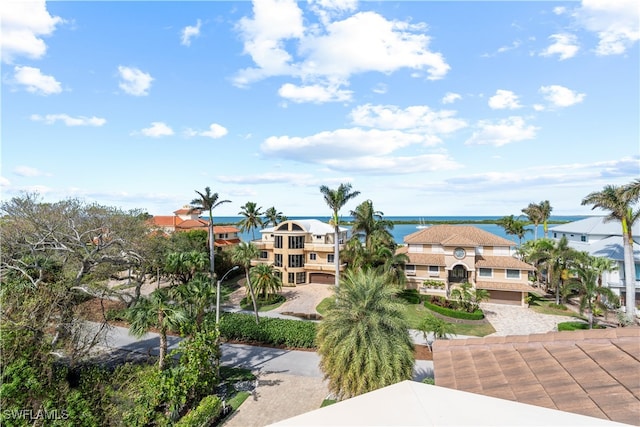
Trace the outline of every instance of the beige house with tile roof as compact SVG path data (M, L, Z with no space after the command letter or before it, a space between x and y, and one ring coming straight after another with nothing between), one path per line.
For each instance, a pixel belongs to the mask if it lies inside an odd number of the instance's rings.
M262 235L261 240L252 242L259 248L260 257L252 261L252 265L264 263L272 264L280 275L284 286L294 286L307 283L334 284L335 280L334 239L334 230L333 226L315 219L305 220L288 220L274 227L269 227L260 231ZM339 237L341 251L347 238L347 229L341 227ZM340 271L344 270L346 264L340 265Z
M435 225L410 234L404 238L405 245L398 251L407 255L409 259L405 266L405 273L409 287L417 289L422 293L437 295L448 296L452 288L464 282L468 282L478 289L484 289L489 292L490 302L525 306L526 293L536 291L528 283L528 272L535 270L532 266L512 256L513 242L473 226L459 225Z

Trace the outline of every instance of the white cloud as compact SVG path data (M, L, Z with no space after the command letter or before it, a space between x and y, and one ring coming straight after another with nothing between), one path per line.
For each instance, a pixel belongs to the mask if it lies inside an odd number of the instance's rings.
M170 136L174 134L174 132L169 126L162 122L152 122L151 127L142 129L140 132L142 135L150 137L155 137ZM135 131L132 135L137 133Z
M58 121L62 121L66 126L95 126L97 127L102 126L106 123L106 119L93 116L94 117L89 117L81 116L73 117L66 114L49 114L44 116L33 114L30 118L34 121L40 121L46 124L53 124Z
M514 116L494 122L486 120L478 121L477 126L478 130L473 133L470 139L464 143L468 145L476 144L481 145L487 145L502 146L514 142L532 139L535 138L538 128L531 125L526 125L524 119L518 116Z
M318 178L311 174L287 173L263 173L254 175L240 176L236 175L226 176L221 176L215 177L221 182L227 183L259 185L260 184L280 184L280 183L296 185L305 185L302 183L307 183L311 181L315 183Z
M302 86L298 86L290 83L286 83L279 88L278 93L281 97L296 103L310 102L314 103L337 102L343 102L351 100L352 91L345 90L341 90L336 86L323 86L318 84Z
M211 137L209 138L217 139L227 135L228 131L226 128L218 124L214 123L212 123L209 128L209 130L205 131L199 133L200 136Z
M494 53L487 53L480 55L483 57L494 57L500 54L516 49L522 45L521 41L517 40L513 42L512 41L511 45L507 45L499 47Z
M386 84L382 83L378 83L372 90L374 93L379 94L383 94L387 93L388 89L388 87Z
M303 12L293 0L266 0L253 2L253 18L243 17L236 26L244 42L244 51L251 56L255 66L240 70L233 79L237 86L245 86L253 82L273 76L287 76L301 78L302 84L298 88L331 88L333 92L346 96L341 86L347 86L353 74L375 71L387 74L406 67L426 74L427 78L434 80L444 77L450 68L440 53L429 51L430 38L425 34L426 25L400 21L390 21L375 12L360 12L341 20L329 20L336 14L344 14L353 10L355 3L327 1L313 2L311 10L333 11L323 15L326 19L322 23L305 28ZM313 103L327 94L319 96L293 96L300 102L308 98ZM293 85L287 89L294 89Z
M560 60L563 60L571 58L575 56L579 49L579 45L577 43L577 38L574 34L562 33L560 34L554 34L548 37L555 42L549 46L539 54L542 56L547 56L558 55Z
M357 8L358 0L309 0L309 7L320 19L325 26L331 19L349 12L355 11Z
M515 109L522 108L518 101L518 96L514 92L507 90L498 89L495 95L489 98L488 105L493 109Z
M561 15L565 13L567 11L566 7L565 7L558 6L553 8L553 13L557 15Z
M136 96L146 96L153 80L150 74L144 72L137 68L123 66L119 66L118 71L121 79L119 86L125 93Z
M10 64L19 56L25 56L32 59L39 59L46 53L47 47L42 37L52 35L58 25L64 21L59 17L50 15L46 8L45 0L32 0L30 1L3 1L2 6L2 23L0 27L0 48L3 62Z
M51 174L44 172L32 167L22 165L14 168L13 173L16 175L24 177L34 177L47 176L51 176Z
M53 76L45 75L37 68L26 66L16 66L14 69L14 78L17 83L26 86L26 90L31 93L43 95L57 94L62 92L61 84Z
M599 42L595 52L599 55L605 55L622 54L640 39L640 9L637 0L583 0L581 7L576 10L574 15L580 25L589 31L593 32L599 37Z
M463 99L461 98L463 97L459 94L451 92L447 92L441 101L444 104L449 104L453 103L457 100Z
M181 44L186 46L190 46L192 39L200 35L201 24L201 20L199 18L195 26L187 26L182 30L181 35Z
M549 86L542 86L539 90L543 95L546 100L550 102L553 107L566 107L574 105L583 101L586 95L586 94L573 91L565 87L557 85L551 85Z
M9 187L11 186L11 182L9 180L2 176L0 176L0 187Z
M423 134L424 137L429 139L433 143L440 140L433 137L437 134L446 134L454 132L468 125L464 120L455 117L456 112L448 110L434 111L427 106L410 106L404 109L391 105L376 105L366 104L356 107L351 111L350 115L354 124L358 126L363 126L382 129L399 129L413 131Z
M538 104L534 104L533 107L534 110L537 111L544 111L545 109L544 105Z
M451 170L459 169L463 166L456 162L445 154L425 154L425 155L390 157L363 156L355 159L345 159L341 158L329 159L321 162L332 170L376 174L405 174Z

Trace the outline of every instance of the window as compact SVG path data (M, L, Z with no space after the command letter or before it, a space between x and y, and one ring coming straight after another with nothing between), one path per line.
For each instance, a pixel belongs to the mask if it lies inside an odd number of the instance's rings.
M580 240L582 241L580 242L585 242L587 241L587 237L586 235L582 235Z
M294 284L295 282L295 273L288 273L288 283L290 284Z
M520 270L508 269L506 271L506 277L508 278L515 279L519 279L520 277Z
M292 231L304 231L298 224L292 223L292 228L291 226Z
M303 266L304 260L304 255L289 255L288 258L288 267L291 268L298 268Z
M282 254L275 254L274 266L277 267L282 267Z
M288 244L289 249L299 249L304 248L304 236L289 236L288 239Z
M479 268L479 277L492 277L492 269L490 268Z
M421 245L415 245L409 244L408 251L410 253L419 253L423 252L423 246Z
M406 266L405 264L405 271L407 276L415 276L416 272L416 266L411 264L407 264Z
M317 254L315 253L310 253L309 256L309 260L312 261L316 261L317 259Z
M555 238L557 238L557 234L555 231L553 234L554 239Z
M260 256L261 259L267 259L268 257L268 252L266 251L261 251Z
M479 246L475 248L475 254L478 255L482 255L483 253L483 248L484 250L483 246Z
M328 254L327 257L327 263L335 263L334 254Z
M305 283L305 272L297 272L299 273L295 273L296 283L296 284L300 284Z
M440 271L440 270L439 266L429 266L429 275L432 276L438 276Z
M493 250L493 255L498 256L508 256L510 255L510 251L509 247L500 247L496 246Z
M282 248L283 246L283 239L281 235L276 235L275 238L274 247L277 248Z

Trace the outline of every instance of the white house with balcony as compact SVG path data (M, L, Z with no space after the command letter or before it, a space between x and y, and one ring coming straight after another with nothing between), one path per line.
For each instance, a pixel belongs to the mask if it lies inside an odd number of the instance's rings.
M261 230L261 240L252 242L258 247L260 253L259 258L252 260L252 265L264 263L272 264L280 275L284 286L294 286L308 283L335 284L334 233L334 227L328 224L315 219L306 219L304 220L289 220L275 226ZM339 249L343 250L343 244L347 238L347 229L341 226L339 234ZM346 264L340 265L340 271L344 271Z
M551 238L558 241L563 237L567 238L569 246L579 251L587 252L593 256L604 257L615 261L618 266L617 270L605 272L602 277L602 283L608 287L621 298L623 307L626 296L624 262L624 253L622 233L622 227L620 221L605 221L605 216L595 216L549 228ZM634 244L635 277L631 279L635 281L636 296L635 300L640 302L640 223L636 223L632 228Z

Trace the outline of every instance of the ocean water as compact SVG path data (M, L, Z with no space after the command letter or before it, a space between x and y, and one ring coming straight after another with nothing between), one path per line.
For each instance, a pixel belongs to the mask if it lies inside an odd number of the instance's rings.
M392 233L396 243L403 244L404 237L419 230L417 227L421 221L424 225L429 225L431 221L469 221L496 220L500 218L499 216L439 216L427 217L405 216L386 216L383 218L393 221L413 221L417 223L413 224L395 224ZM511 236L506 234L503 228L495 224L468 224L512 241L518 245L518 240L516 236ZM226 216L214 217L214 224L236 224L243 218L239 216ZM254 230L254 234L251 231L239 233L243 241L249 241L254 239L260 239L261 237L259 230ZM585 216L553 216L549 219L560 221L576 221L585 218ZM288 219L317 219L324 222L329 222L330 216L295 216ZM534 238L533 225L527 227L531 232L527 233L522 241L532 240ZM543 237L543 228L541 224L538 227L538 238ZM342 216L343 221L349 221L353 218L349 216ZM555 224L549 224L550 229Z

